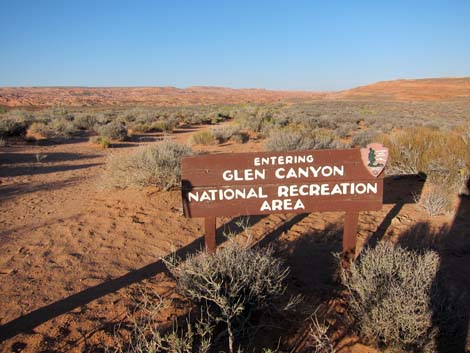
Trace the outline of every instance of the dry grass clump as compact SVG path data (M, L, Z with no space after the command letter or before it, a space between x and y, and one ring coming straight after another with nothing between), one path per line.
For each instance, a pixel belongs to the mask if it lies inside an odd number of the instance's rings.
M444 214L446 212L450 211L451 203L449 192L444 189L440 186L435 185L431 185L426 192L421 195L413 195L414 202L418 204L427 212L429 216L435 216Z
M169 264L170 269L177 279L178 286L185 296L196 302L207 307L210 316L214 322L221 322L225 323L228 336L229 351L233 353L235 349L236 330L244 325L254 309L260 309L269 305L273 298L280 296L286 289L284 282L288 272L283 266L280 260L274 258L271 250L258 250L247 248L231 243L226 247L219 249L215 255L203 253L192 256L178 266L174 264Z
M93 136L89 139L91 143L99 145L102 149L108 148L111 146L111 142L109 138L105 136Z
M240 128L237 126L224 126L226 127L221 127L212 129L212 132L214 136L218 141L220 143L226 142L227 141L233 136L236 134L240 133Z
M217 128L213 129L212 131L216 140L220 143L223 143L229 140L233 141L237 143L246 143L249 139L249 135L241 130L239 126L225 126L227 127Z
M54 119L47 121L40 121L32 123L29 127L27 131L27 135L31 137L50 138L65 138L70 137L75 133L76 129L73 124L69 121L64 119Z
M335 133L338 137L343 138L350 137L358 128L358 127L357 123L350 122L346 122L344 123L343 123L335 129Z
M359 325L361 335L379 347L388 348L402 352L436 352L436 338L439 333L436 324L437 320L448 320L452 314L448 299L440 288L438 273L440 262L438 254L432 251L426 251L421 254L387 243L381 243L374 249L367 249L358 261L352 264L349 271L343 270L342 279L350 294L349 299L350 310L357 321Z
M249 141L250 137L248 133L244 132L240 132L235 134L230 137L230 141L232 141L239 144L247 143Z
M382 136L380 139L383 144L389 148L390 154L390 162L387 167L388 174L414 174L423 173L427 175L427 180L435 184L441 185L449 191L464 192L465 185L470 173L470 159L469 146L462 134L453 132L445 132L433 129L420 127L405 130L391 136Z
M209 130L204 130L196 133L191 136L189 142L190 145L213 145L217 143L217 141L213 131Z
M131 186L143 187L146 186L157 186L165 190L167 190L174 186L179 185L181 178L180 164L181 158L192 154L191 149L185 145L169 141L165 141L157 145L153 146L142 147L133 153L126 155L113 154L108 157L103 183L107 187L112 187L123 188Z
M310 320L309 332L309 336L313 344L312 343L313 353L337 353L333 342L329 334L330 326L326 323L321 323L318 319L315 313Z
M15 117L11 118L4 118L0 119L0 137L13 136L17 136L22 135L26 132L27 124L25 120L20 118L16 118Z
M138 299L133 312L128 313L128 330L122 330L119 326L114 335L116 341L113 347L107 346L104 352L111 353L155 353L159 352L178 353L209 353L212 342L213 327L209 323L205 322L203 317L194 322L186 321L182 328L175 319L170 328L160 322L160 317L163 311L169 307L169 304L159 296L150 295L146 293L142 293Z

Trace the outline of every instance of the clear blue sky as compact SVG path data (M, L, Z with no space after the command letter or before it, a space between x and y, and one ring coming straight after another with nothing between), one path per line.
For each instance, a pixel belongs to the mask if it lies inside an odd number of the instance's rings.
M0 86L169 86L184 87L196 85L282 89L335 90L389 79L453 76L470 76L470 1L399 0L349 1L320 0L302 1L244 1L191 1L169 0L165 1L77 0L0 0Z

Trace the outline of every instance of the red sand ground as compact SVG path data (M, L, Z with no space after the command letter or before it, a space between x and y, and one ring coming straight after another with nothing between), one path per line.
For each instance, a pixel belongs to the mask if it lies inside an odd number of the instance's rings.
M122 148L101 150L80 139L59 145L31 145L20 143L1 148L0 221L0 314L1 334L6 340L0 344L0 351L21 351L28 352L65 351L69 352L96 351L104 344L109 344L114 325L124 318L135 291L144 288L168 297L175 297L174 283L158 260L176 248L182 256L201 247L202 221L197 219L185 219L182 215L179 191L158 192L154 189L109 191L100 189L100 180L107 155L113 153L129 153L139 145L156 144L156 134L122 144ZM313 312L319 303L329 313L343 310L339 304L328 299L335 286L334 278L335 264L330 253L340 251L343 214L337 213L316 213L301 216L275 215L263 218L252 217L251 235L238 234L239 241L260 242L265 246L272 244L292 269L291 284L306 296L305 308ZM412 200L411 191L419 192L423 185L416 179L387 180L385 205L382 211L361 213L359 228L359 248L366 240L391 239L397 240L409 230L415 235L416 223L436 229L444 225L454 228L455 235L446 248L444 265L455 269L453 281L470 291L470 246L468 228L470 221L467 201L463 200L456 221L452 215L430 218ZM246 144L229 143L195 149L214 152L239 152L264 150L262 141L251 141ZM282 333L284 343L299 351L306 346L304 325L289 325ZM343 338L337 337L339 352L375 352L358 343L355 337L346 332ZM193 130L171 135L173 139L185 142ZM261 339L275 346L268 332ZM230 223L230 219L218 219L221 233L223 222ZM177 310L165 314L170 317L181 313Z

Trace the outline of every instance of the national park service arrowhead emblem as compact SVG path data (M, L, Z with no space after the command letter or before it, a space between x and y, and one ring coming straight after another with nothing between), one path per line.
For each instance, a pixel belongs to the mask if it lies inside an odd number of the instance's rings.
M371 143L366 146L366 148L360 148L362 162L367 169L374 177L378 177L381 173L385 167L387 162L389 153L388 149L382 145L378 143Z

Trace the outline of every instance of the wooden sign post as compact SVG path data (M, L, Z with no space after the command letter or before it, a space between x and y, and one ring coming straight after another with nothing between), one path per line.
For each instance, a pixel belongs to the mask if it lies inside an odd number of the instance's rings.
M270 214L277 213L304 213L334 211L346 211L343 238L343 257L347 262L355 258L356 236L359 212L381 210L383 201L383 172L388 156L388 149L375 142L362 149L328 150L316 150L207 155L182 158L182 193L184 216L189 217L205 217L205 244L208 252L214 252L216 248L216 217Z

